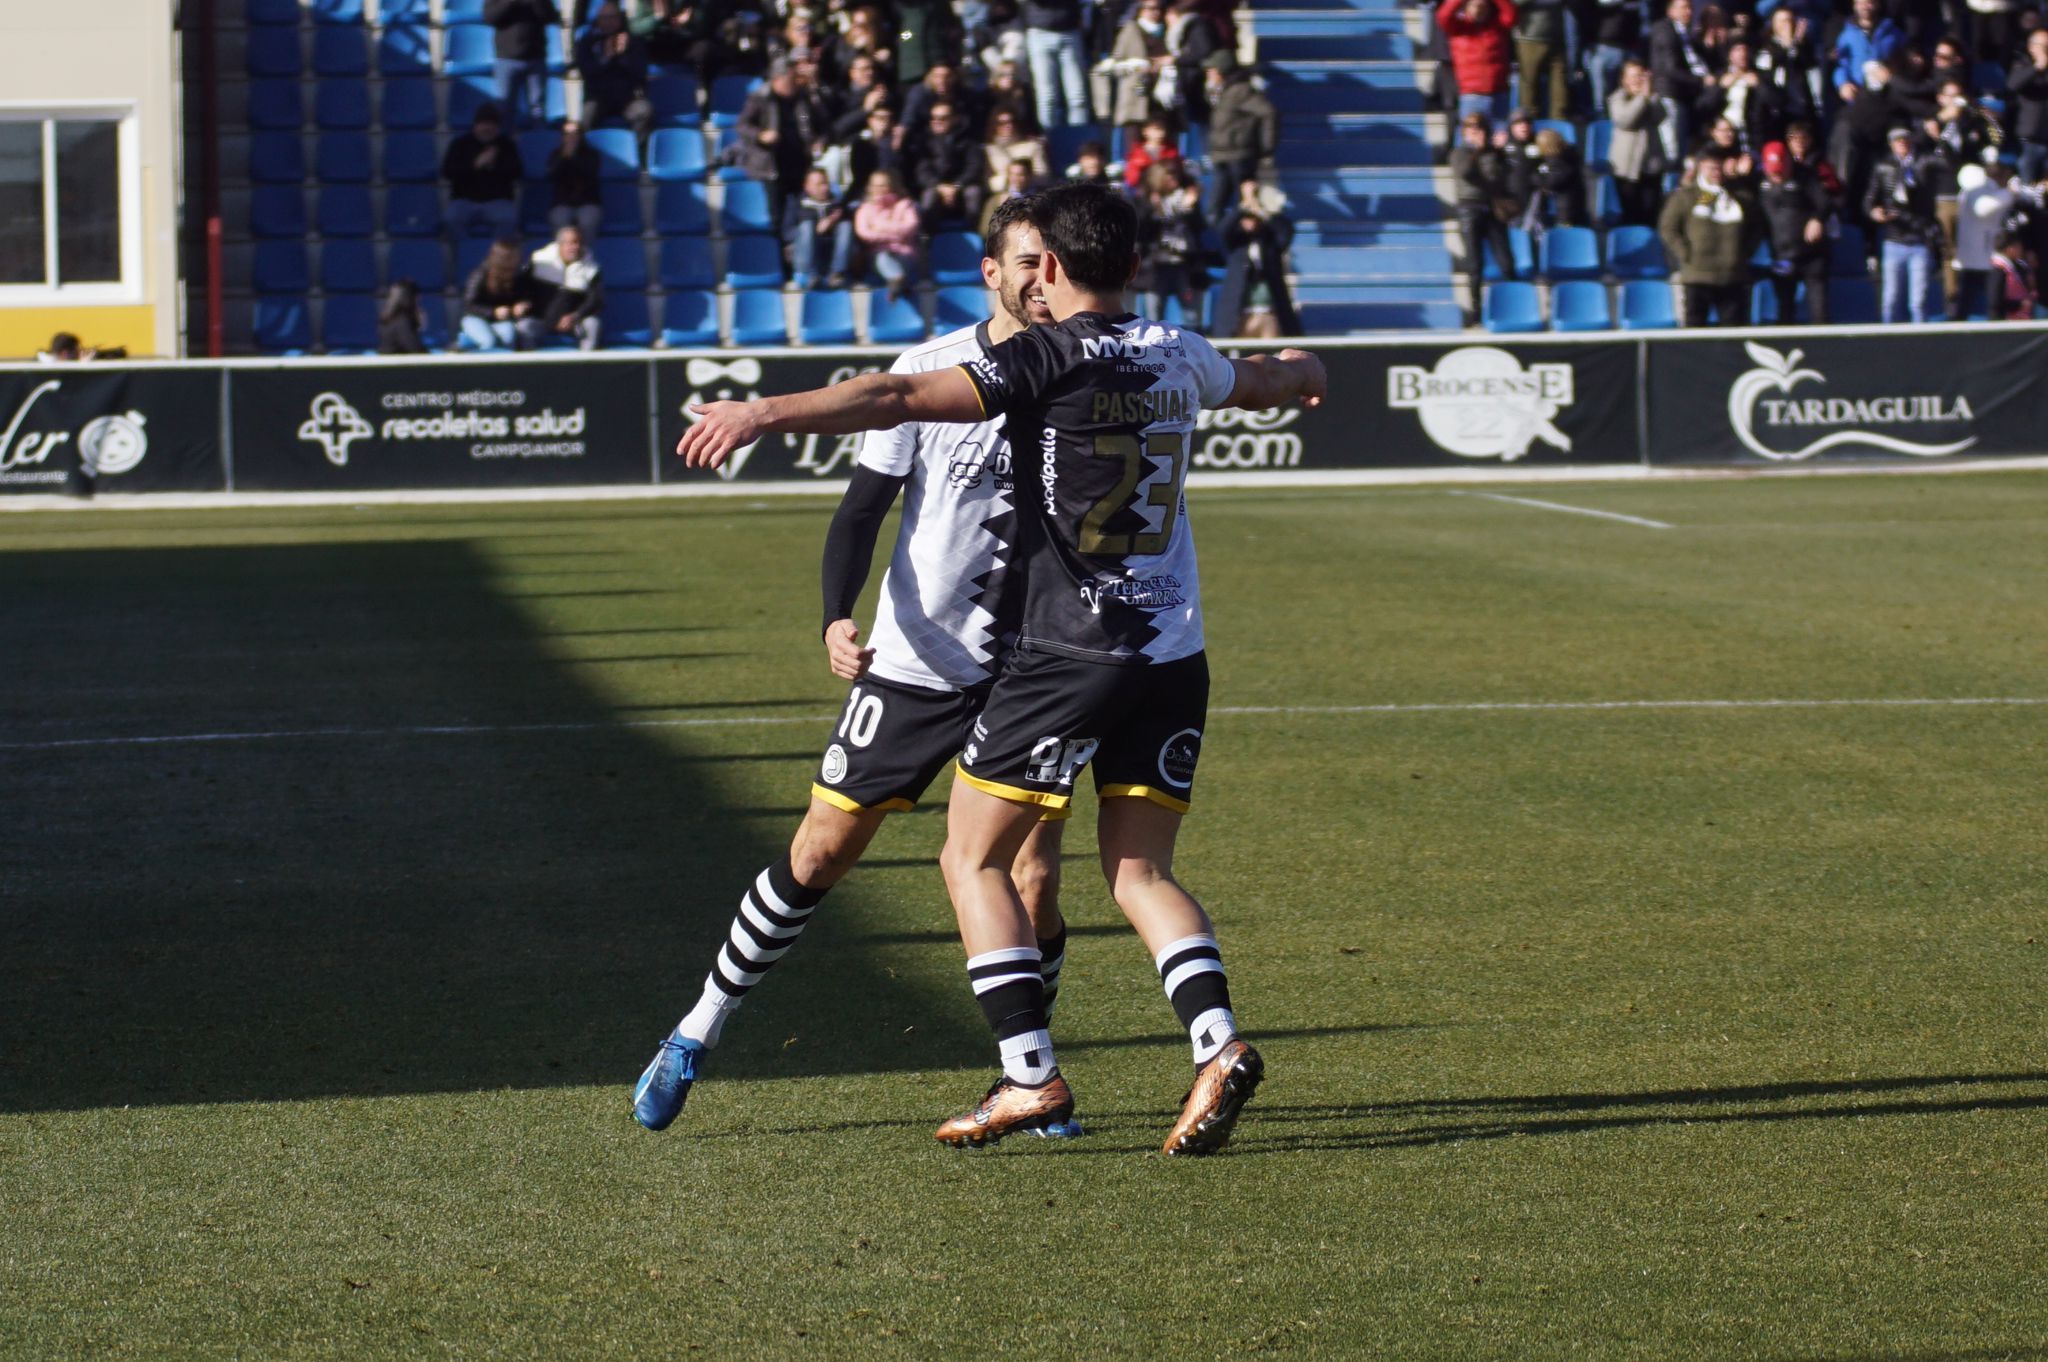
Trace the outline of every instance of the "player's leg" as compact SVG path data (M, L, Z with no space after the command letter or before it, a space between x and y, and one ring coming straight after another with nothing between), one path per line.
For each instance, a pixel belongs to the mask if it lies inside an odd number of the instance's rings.
M1066 810L1047 815L1031 830L1011 869L1011 877L1031 923L1040 953L1040 968L1046 1011L1049 1018L1057 996L1066 946L1066 925L1058 903L1061 874L1061 849Z

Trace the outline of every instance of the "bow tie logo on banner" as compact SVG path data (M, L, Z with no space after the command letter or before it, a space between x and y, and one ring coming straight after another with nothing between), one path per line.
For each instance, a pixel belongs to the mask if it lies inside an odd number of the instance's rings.
M684 403L683 416L691 425L700 419L688 409L708 401L751 400L759 395L757 390L764 374L760 360L743 356L727 363L707 358L693 358L687 361L684 372L692 391ZM757 445L751 444L733 452L717 473L722 480L733 481Z
M693 388L704 389L725 379L741 387L754 387L761 381L762 371L759 360L749 357L726 363L704 358L692 358L687 362L685 371L687 380Z

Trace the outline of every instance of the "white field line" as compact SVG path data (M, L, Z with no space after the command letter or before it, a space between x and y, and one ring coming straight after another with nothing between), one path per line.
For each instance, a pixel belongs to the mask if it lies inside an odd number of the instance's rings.
M1672 525L1665 522L1624 514L1548 501L1489 492L1453 491L1448 495L1478 498L1549 510L1617 521L1654 529L1673 529Z
M837 717L836 710L800 715L742 715L726 717L563 722L559 723L343 727L95 737L0 743L0 751L45 751L102 747L222 744L317 739L375 739L399 737L546 734L634 730L735 728L825 723ZM1322 706L1232 706L1212 708L1212 716L1317 716L1535 712L1670 711L1727 711L1864 708L2048 707L2048 697L1869 698L1615 700L1601 701L1461 702Z

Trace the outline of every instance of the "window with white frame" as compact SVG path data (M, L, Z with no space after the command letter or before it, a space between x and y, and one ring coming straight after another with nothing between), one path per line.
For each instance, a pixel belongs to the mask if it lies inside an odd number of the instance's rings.
M46 292L82 295L129 294L139 288L139 226L132 117L125 111L21 111L0 109L0 297Z

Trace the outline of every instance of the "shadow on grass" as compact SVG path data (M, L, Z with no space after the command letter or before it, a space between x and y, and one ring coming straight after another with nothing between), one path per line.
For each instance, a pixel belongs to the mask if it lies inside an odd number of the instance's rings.
M1 743L205 731L379 729L382 735L3 752L9 830L0 838L0 1111L616 1083L621 1113L646 1054L694 995L744 886L783 847L805 778L792 780L789 806L757 807L745 762L789 759L803 743L778 739L768 756L691 753L688 731L624 728L597 677L549 656L555 623L576 633L624 633L640 625L639 595L559 604L535 619L501 587L490 558L458 540L0 553L0 635L27 645L12 650ZM745 1076L956 1066L985 1058L966 992L883 973L860 937L858 885L830 900L792 962L761 990L720 1051L721 1072ZM736 710L835 705L828 694L800 700L720 695L715 671L677 706ZM582 730L420 737L392 730L451 724L585 726Z

